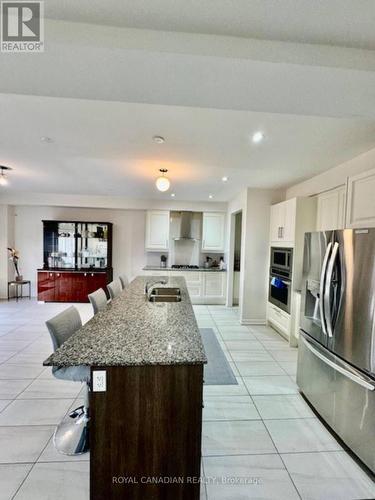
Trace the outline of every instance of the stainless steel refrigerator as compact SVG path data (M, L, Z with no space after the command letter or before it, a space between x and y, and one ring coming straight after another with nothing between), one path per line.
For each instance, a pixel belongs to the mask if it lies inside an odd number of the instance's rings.
M305 233L299 350L298 355L297 383L301 391L333 430L337 433L348 447L366 464L369 469L375 472L375 286L375 229L349 229L343 230L309 233Z

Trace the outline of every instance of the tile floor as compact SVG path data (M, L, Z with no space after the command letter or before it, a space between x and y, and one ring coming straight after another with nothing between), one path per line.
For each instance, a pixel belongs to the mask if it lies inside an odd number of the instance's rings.
M206 479L201 492L201 500L292 499L350 500L375 498L375 485L340 446L315 416L298 393L295 378L297 351L289 347L279 335L266 326L240 326L236 310L218 306L194 306L199 326L213 328L237 378L238 386L204 386L203 457L203 472ZM68 304L38 304L34 301L25 300L18 302L0 302L0 500L69 500L88 500L89 455L74 458L60 455L54 450L52 439L54 427L69 409L80 404L80 384L55 380L51 375L50 368L43 368L42 361L51 353L51 345L44 321L66 308ZM90 305L81 303L78 307L84 321L91 317Z

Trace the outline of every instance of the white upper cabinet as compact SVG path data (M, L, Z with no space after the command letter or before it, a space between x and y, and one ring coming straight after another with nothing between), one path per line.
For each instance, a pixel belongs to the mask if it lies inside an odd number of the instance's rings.
M294 243L295 239L296 222L296 218L297 198L293 198L284 202L285 209L285 213L284 224L282 227L282 240L288 243Z
M317 225L316 230L319 231L339 229L343 229L345 226L345 214L346 192L346 186L342 186L335 189L322 193L317 196Z
M145 246L146 250L151 251L169 251L169 235L170 219L170 215L169 211L158 211L147 211L146 220L146 229Z
M285 208L283 203L279 203L271 206L270 221L270 242L276 242L281 240L281 228L284 220L285 212Z
M294 198L271 206L270 223L270 241L274 244L285 244L293 247L295 236L296 214L296 198Z
M208 213L203 213L202 243L202 251L213 252L224 252L225 246L225 220L226 214L224 213L206 212Z
M375 227L375 169L348 178L348 192L346 216L346 227L350 228L367 227Z

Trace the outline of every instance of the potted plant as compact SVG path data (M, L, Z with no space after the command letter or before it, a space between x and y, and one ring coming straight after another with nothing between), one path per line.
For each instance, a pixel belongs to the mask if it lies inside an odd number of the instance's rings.
M9 256L10 259L13 263L15 271L15 280L18 281L22 281L23 279L23 277L19 272L18 262L19 258L19 253L16 249L7 247L9 248L8 249L10 257Z

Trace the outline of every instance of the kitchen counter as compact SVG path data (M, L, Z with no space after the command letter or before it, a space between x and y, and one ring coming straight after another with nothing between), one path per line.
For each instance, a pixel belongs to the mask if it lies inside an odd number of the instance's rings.
M222 270L219 267L215 268L212 267L210 268L201 267L197 268L175 268L169 267L163 268L159 266L154 266L148 265L144 267L143 268L144 271L172 271L191 272L189 271L196 272L226 272L226 269Z
M183 364L202 364L207 362L200 334L190 300L184 277L169 277L167 287L180 287L182 300L176 303L153 303L148 301L144 293L145 283L154 279L150 277L138 277L125 289L123 293L109 304L106 310L97 314L48 358L44 363L45 366L62 366L85 365L105 367L114 366L174 365ZM156 276L155 281L160 280L160 276Z

